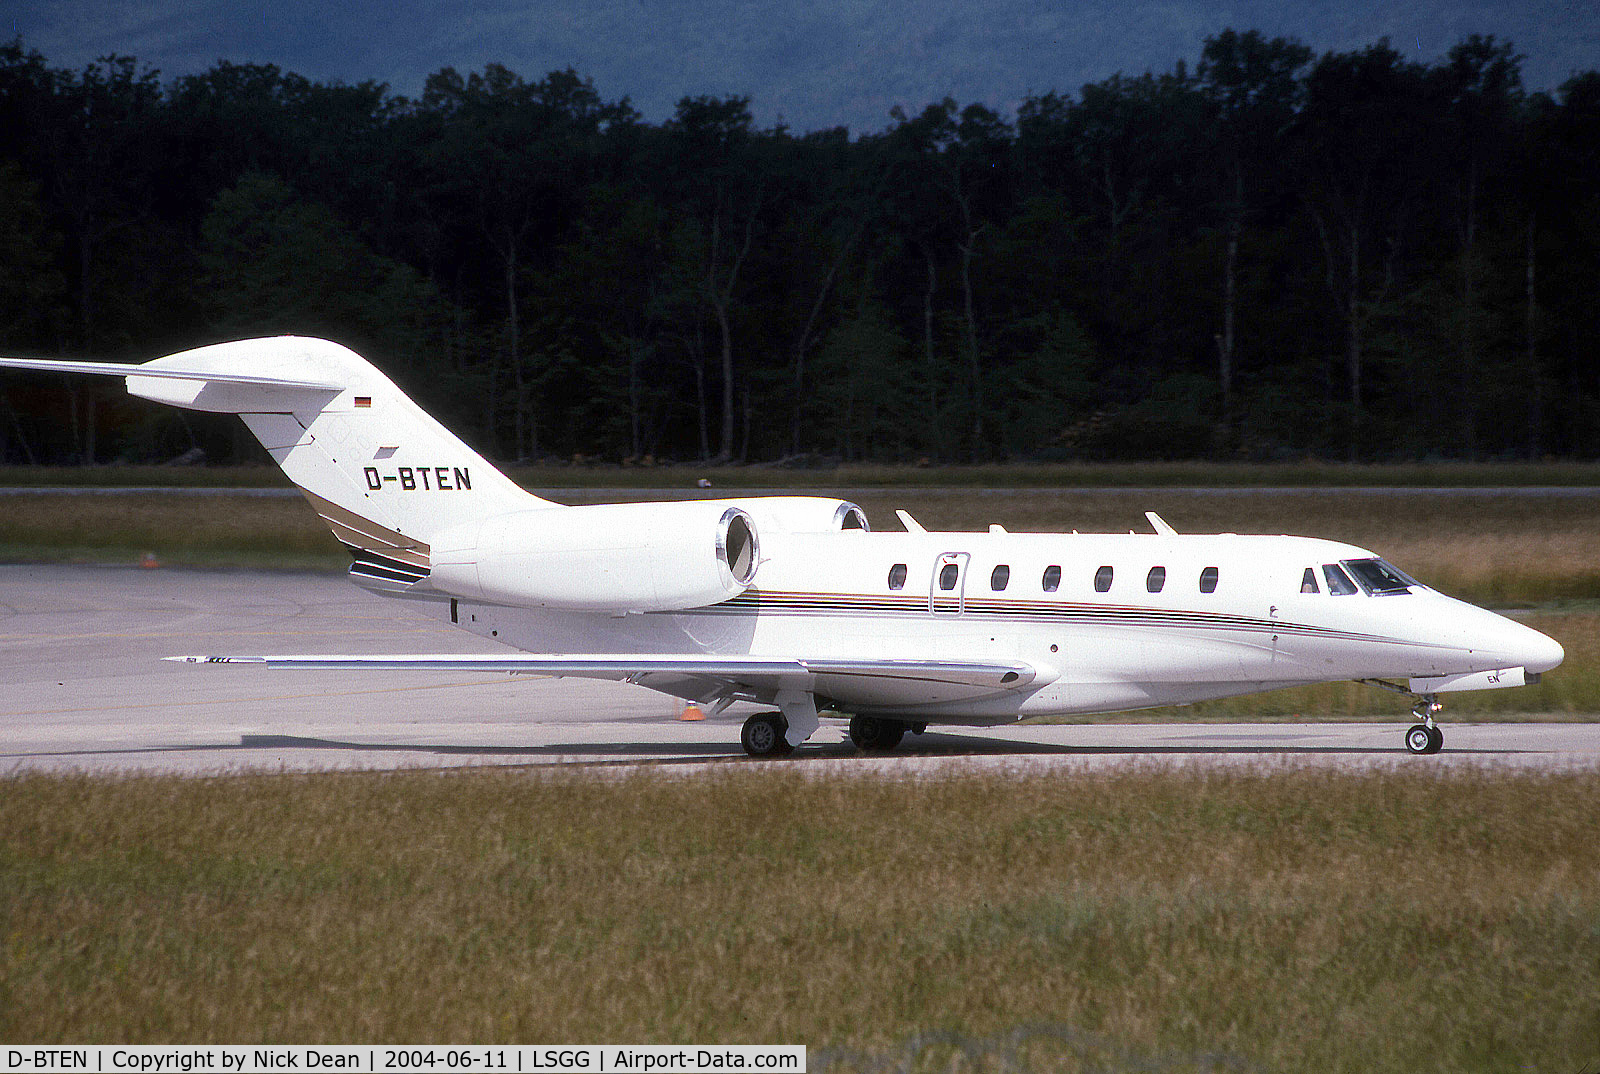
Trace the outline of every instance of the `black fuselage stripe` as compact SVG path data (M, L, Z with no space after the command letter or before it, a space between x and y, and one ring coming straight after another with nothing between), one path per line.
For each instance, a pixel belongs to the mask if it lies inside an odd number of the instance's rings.
M1182 627L1194 629L1286 635L1360 641L1392 641L1381 636L1312 625L1261 619L1216 612L1117 605L1093 605L1026 600L1008 601L985 597L966 599L963 603L953 596L935 602L953 612L959 603L968 616L1011 621L1130 627ZM930 613L928 596L883 597L846 594L761 593L748 593L700 610L693 614L760 614L814 616L852 615L879 618L927 617Z

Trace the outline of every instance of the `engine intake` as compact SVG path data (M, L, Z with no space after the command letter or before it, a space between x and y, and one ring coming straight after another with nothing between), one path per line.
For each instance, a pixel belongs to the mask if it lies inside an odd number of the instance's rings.
M856 530L869 532L870 526L862 509L854 503L833 498L804 496L771 496L721 500L722 504L740 509L753 517L765 532L820 533Z

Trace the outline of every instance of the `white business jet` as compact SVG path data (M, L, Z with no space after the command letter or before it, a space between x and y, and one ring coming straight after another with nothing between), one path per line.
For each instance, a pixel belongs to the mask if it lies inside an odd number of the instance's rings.
M625 681L691 701L714 713L739 700L776 707L744 721L741 745L754 757L789 754L819 727L819 715L849 715L849 735L860 748L886 750L933 724L998 725L1040 715L1101 713L1195 702L1325 681L1362 680L1413 696L1415 722L1403 739L1413 754L1440 750L1436 694L1532 683L1563 660L1562 646L1535 630L1429 589L1367 549L1295 536L1186 535L1149 513L1153 533L1119 535L928 532L901 511L905 532L871 532L860 508L840 499L790 496L568 507L528 494L420 409L374 366L343 346L315 338L281 337L217 344L135 365L2 358L0 366L124 377L130 394L177 406L239 415L353 556L350 580L376 593L405 600L467 631L521 651L486 655L192 656L172 659L291 668L500 671Z

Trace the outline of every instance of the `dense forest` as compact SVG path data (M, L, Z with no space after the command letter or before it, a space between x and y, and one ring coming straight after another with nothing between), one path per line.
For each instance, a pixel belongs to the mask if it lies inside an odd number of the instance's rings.
M1208 39L1196 64L1027 97L1012 115L948 99L870 133L757 128L747 98L687 97L659 124L567 69L530 81L500 66L433 74L416 100L377 84L319 84L269 65L226 64L167 81L127 56L65 71L19 41L0 47L0 344L5 353L137 361L219 340L288 332L333 337L373 359L442 419L495 458L944 460L1163 458L1489 459L1600 454L1600 72L1579 73L1553 93L1525 91L1511 43L1471 36L1436 63L1417 63L1387 43L1319 56L1299 42L1230 31ZM0 381L0 462L162 460L199 446L214 460L254 456L230 426L126 401L119 385L13 374Z

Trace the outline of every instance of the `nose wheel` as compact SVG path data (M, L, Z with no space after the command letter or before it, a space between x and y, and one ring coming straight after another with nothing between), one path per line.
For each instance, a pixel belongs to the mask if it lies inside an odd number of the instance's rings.
M1436 726L1431 727L1419 724L1408 729L1405 738L1406 747L1411 753L1419 755L1428 755L1436 753L1442 749L1443 741L1442 731Z
M1419 698L1413 709L1413 716L1421 722L1409 728L1405 734L1405 745L1409 752L1418 755L1429 755L1438 753L1443 747L1443 733L1432 717L1441 707L1433 695L1425 695Z

